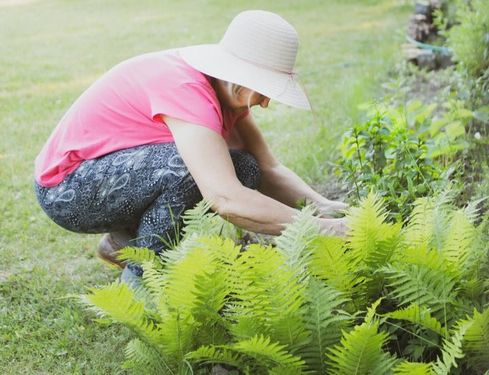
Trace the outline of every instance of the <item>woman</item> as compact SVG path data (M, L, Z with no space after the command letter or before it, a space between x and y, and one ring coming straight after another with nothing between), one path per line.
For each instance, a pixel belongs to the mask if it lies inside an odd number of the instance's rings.
M258 105L266 109L271 99L299 108L310 109L310 105L293 72L298 44L296 30L278 15L264 11L245 11L235 17L219 44L195 46L146 54L125 61L111 69L82 94L61 120L36 160L36 190L39 202L49 217L61 226L71 231L87 233L110 233L101 240L98 254L116 264L115 253L132 238L135 246L148 247L159 253L166 242L175 238L177 225L183 211L195 205L202 197L212 203L212 208L227 220L245 229L260 233L279 234L297 213L296 206L301 199L314 203L323 214L346 209L345 204L328 200L314 191L272 155L249 109ZM345 220L322 217L317 219L323 231L339 235L345 232ZM140 275L140 269L130 266L123 273Z

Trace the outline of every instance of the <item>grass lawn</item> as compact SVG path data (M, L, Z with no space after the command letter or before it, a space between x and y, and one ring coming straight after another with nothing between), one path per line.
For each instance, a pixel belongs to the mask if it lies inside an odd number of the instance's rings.
M326 162L333 157L339 134L358 118L357 104L373 99L378 92L378 84L397 57L410 7L398 0L339 0L275 1L271 7L262 1L232 1L218 0L174 1L154 0L56 1L0 0L0 228L0 374L110 374L123 373L120 367L129 333L125 328L97 325L91 315L69 296L83 293L87 287L105 284L117 278L117 271L108 268L93 256L98 236L69 233L50 222L37 205L32 188L33 160L61 116L88 85L117 62L140 53L173 47L218 41L232 17L242 9L263 8L280 13L296 27L301 38L297 67L314 108L314 115L273 103L268 110L256 109L256 116L275 152L283 161L310 182L324 181Z

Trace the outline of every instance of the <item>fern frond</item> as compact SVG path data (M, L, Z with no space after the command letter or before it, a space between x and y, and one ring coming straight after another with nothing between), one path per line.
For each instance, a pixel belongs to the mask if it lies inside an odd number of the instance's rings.
M359 284L363 280L357 274L355 264L351 258L351 252L346 252L346 244L345 239L333 237L326 237L322 236L314 240L311 245L312 253L309 266L309 272L313 275L325 281L327 285L350 296L353 291L355 286Z
M404 361L397 365L393 370L395 375L432 375L434 374L430 363L410 362Z
M454 212L451 216L448 232L443 245L442 252L448 261L452 263L459 271L460 274L462 274L477 234L476 229L463 210L460 209Z
M230 291L226 281L226 275L218 270L213 273L206 273L202 275L198 275L195 280L196 284L196 289L194 293L196 297L195 305L191 312L193 317L200 323L194 334L194 341L197 345L206 344L223 344L229 339L229 335L227 331L228 322L222 316L221 311L229 299Z
M165 290L167 286L167 279L163 270L163 269L156 268L152 262L145 262L141 264L144 271L142 278L145 291L150 294L149 303L147 300L147 304L152 304L156 309L158 313L160 318L164 318L168 313L168 305Z
M162 319L158 326L160 329L159 345L162 349L162 351L167 357L172 358L175 363L180 364L184 361L186 354L192 350L193 344L193 335L198 325L193 316L186 311L182 312L178 311L172 311Z
M391 296L395 298L401 305L408 305L416 303L421 306L425 305L431 308L434 315L441 310L446 312L449 305L454 304L454 299L456 295L454 277L449 273L415 264L398 264L385 266L381 270L386 276L388 280L388 284L392 291Z
M256 335L246 340L242 340L234 344L225 347L237 352L253 358L261 365L267 368L272 366L276 366L299 371L303 369L305 363L302 359L287 352L285 345L281 345L276 342L272 342L270 338L262 335Z
M122 366L127 369L132 369L136 371L140 374L150 375L163 374L175 374L176 372L162 355L151 346L136 338L130 341L127 345L125 350L126 360Z
M117 257L120 260L125 261L129 261L138 264L142 264L145 262L151 262L154 266L154 267L159 269L163 268L162 262L160 257L152 250L148 248L134 247L126 247L121 249Z
M286 230L282 231L281 235L275 238L275 243L278 249L278 251L284 254L289 264L303 267L307 264L310 253L310 244L320 235L319 226L314 218L314 208L311 206L304 207L295 219L294 222L286 226Z
M407 240L411 245L428 249L432 249L441 250L447 233L448 224L450 221L452 211L450 204L453 198L453 194L448 190L434 199L428 198L420 198L415 201L413 210L407 225L406 236Z
M383 202L380 198L371 192L365 199L361 201L360 207L352 208L348 216L348 222L350 229L348 235L348 239L351 249L352 257L361 268L371 268L375 269L387 263L392 256L401 239L400 234L401 224L389 224L385 222L387 215Z
M154 345L158 345L159 334L159 330L152 321L148 320L143 301L136 300L134 292L129 286L123 283L113 283L101 289L95 288L91 289L89 294L81 296L81 301L100 316L108 317L117 322L126 325L140 335L146 340Z
M473 315L469 322L471 323L464 336L464 348L467 355L467 363L473 368L481 372L481 373L489 368L489 306L481 313L475 310Z
M426 307L414 303L405 308L384 314L382 316L389 318L400 320L405 320L437 333L442 336L446 333L443 331L441 324L438 320L431 316L430 310Z
M217 214L213 212L209 212L212 205L204 200L202 200L193 208L186 211L182 216L184 226L182 230L184 240L185 239L194 236L213 236L217 235L232 238L236 238L236 229L233 225L222 218Z
M167 285L164 291L168 302L169 306L182 312L189 311L195 307L196 296L195 293L197 289L196 278L199 275L203 275L206 273L211 273L215 271L216 265L213 259L211 252L204 248L200 247L194 247L185 257L173 263L167 262L165 274Z
M193 351L186 354L185 358L193 362L205 364L215 363L224 364L228 365L233 366L242 370L247 367L243 360L242 355L231 350L229 350L219 346L208 345L204 345Z
M381 199L375 194L371 192L366 198L362 199L358 207L351 208L347 216L349 229L348 238L352 251L356 253L359 263L363 260L367 254L369 254L375 249L377 239L381 236L384 222L385 222L387 215L385 208Z
M325 358L327 350L330 346L338 343L342 335L342 329L346 329L348 325L352 320L352 316L339 309L348 299L344 297L337 291L327 286L323 282L311 277L306 293L307 309L304 315L305 323L305 327L310 333L310 338L307 344L300 349L298 354L306 361L308 369L321 373L325 373L326 369Z
M441 357L442 358L438 357L436 361L432 363L433 372L437 375L449 375L452 367L458 368L457 360L465 356L462 349L463 342L463 338L465 333L470 326L471 322L464 321L459 323L457 328L450 338L445 338L443 341L443 345Z
M260 245L251 245L241 255L236 262L235 272L240 276L233 286L233 293L236 301L228 307L227 314L236 324L230 329L238 337L246 338L261 333L270 335L274 341L290 345L294 345L302 340L304 335L303 323L301 319L305 285L299 280L297 269L288 264L285 256L272 247L264 247Z
M378 323L374 322L371 324L364 323L354 327L352 331L348 332L344 332L341 344L337 345L330 349L327 355L330 368L328 374L339 375L370 374L382 375L390 373L396 360L381 349L387 341L388 334L384 332L378 332Z

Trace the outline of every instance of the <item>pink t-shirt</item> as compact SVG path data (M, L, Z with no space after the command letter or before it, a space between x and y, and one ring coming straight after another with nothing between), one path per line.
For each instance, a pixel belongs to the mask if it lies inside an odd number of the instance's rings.
M127 60L115 66L89 87L75 102L61 120L36 159L35 164L35 175L37 183L46 187L56 186L85 160L93 159L115 151L140 145L173 142L173 137L161 116L167 116L204 126L227 138L230 130L236 121L247 115L248 111L238 115L228 110L221 110L216 94L207 77L184 62L176 49L141 55Z

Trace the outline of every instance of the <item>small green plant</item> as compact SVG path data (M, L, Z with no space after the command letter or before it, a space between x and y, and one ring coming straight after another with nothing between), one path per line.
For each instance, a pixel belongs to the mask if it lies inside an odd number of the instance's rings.
M352 188L357 200L367 196L371 190L377 191L386 201L391 217L398 220L407 217L415 200L420 197L425 196L438 190L442 177L442 169L438 167L428 155L429 149L424 139L417 135L414 129L409 127L404 119L377 110L366 122L356 125L344 135L340 148L341 156L338 162L337 172Z
M448 39L448 45L454 52L455 58L470 75L475 78L482 76L489 68L489 3L485 0L474 0L468 1L456 0L455 25L445 32Z
M237 374L447 374L483 374L489 367L489 277L488 247L483 228L474 224L478 214L473 206L458 210L451 205L449 194L440 195L437 199L423 198L416 201L411 217L405 227L387 222L388 214L380 198L371 194L347 215L351 229L346 239L320 236L310 208L305 208L295 223L288 227L273 246L249 245L243 248L230 239L218 236L209 224L219 219L215 215L196 210L192 214L193 220L210 230L210 234L187 232L183 241L175 248L156 258L146 251L138 255L126 251L126 256L141 263L144 271L142 288L134 291L124 284L115 283L103 288L93 289L81 299L99 315L129 327L136 336L127 346L125 367L138 374L209 374L216 363Z

